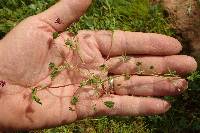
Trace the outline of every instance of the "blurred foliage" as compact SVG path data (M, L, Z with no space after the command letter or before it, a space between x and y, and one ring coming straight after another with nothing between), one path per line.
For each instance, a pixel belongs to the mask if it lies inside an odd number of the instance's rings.
M65 133L103 133L150 133L151 131L151 130L146 128L146 125L142 118L138 117L139 118L129 117L98 117L100 118L92 119L86 119L72 124L67 126L64 126L57 128L45 130L42 131L45 133L56 133L60 132Z
M98 29L115 30L117 29L129 31L151 32L161 33L164 34L169 35L173 35L175 31L173 31L168 23L168 20L164 18L163 11L162 7L158 4L157 5L153 5L147 0L94 0L94 1L90 9L88 10L87 14L82 17L81 18L79 22L74 24L69 30L76 33L78 30L85 29L89 29L93 30Z
M34 15L44 10L55 3L55 0L0 0L0 38L1 38L15 26L22 20L27 17L33 15Z
M53 133L58 132L91 133L130 133L134 132L141 133L147 133L151 132L158 133L193 133L200 132L200 101L199 103L200 95L200 72L197 72L190 75L188 79L189 81L189 89L183 94L177 97L166 97L164 98L172 102L172 109L167 113L163 115L156 116L140 117L101 117L97 119L87 119L68 125L56 128L40 131L31 131L34 132L38 132ZM98 29L114 30L118 29L131 31L144 32L153 32L160 33L172 36L176 36L175 30L170 27L170 23L165 15L163 8L160 4L153 4L148 0L92 0L94 1L92 5L85 15L81 17L80 21L74 24L66 30L68 30L76 34L78 30L85 29L97 30ZM17 24L22 20L30 15L34 15L44 10L50 6L55 3L55 0L0 0L0 37L2 37L8 32Z

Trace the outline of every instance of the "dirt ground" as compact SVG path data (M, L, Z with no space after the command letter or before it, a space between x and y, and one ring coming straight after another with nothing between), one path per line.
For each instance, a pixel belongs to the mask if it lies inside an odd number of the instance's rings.
M200 7L199 3L200 3L198 0L161 0L162 3L166 9L166 10L172 19L172 23L175 28L178 32L178 36L180 37L180 40L186 44L185 50L195 57L200 61Z

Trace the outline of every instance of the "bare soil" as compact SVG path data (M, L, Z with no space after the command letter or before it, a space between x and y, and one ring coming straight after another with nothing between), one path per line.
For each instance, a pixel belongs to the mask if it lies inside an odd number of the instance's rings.
M186 44L185 50L190 54L195 57L200 61L200 6L198 2L198 0L161 0L162 3L168 13L168 14L172 19L172 23L175 28L176 29L181 40L183 42Z

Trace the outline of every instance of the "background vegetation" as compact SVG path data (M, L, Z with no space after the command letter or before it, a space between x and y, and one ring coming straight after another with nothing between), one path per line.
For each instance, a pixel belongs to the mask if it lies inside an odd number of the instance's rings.
M200 72L196 72L189 76L188 80L190 81L189 89L185 93L180 96L176 97L163 97L171 101L173 108L167 113L163 115L143 117L103 117L92 119L93 118L84 120L68 125L52 129L49 129L41 131L30 131L33 132L42 132L51 133L58 132L91 133L152 133L185 133L200 132ZM152 32L160 33L176 37L177 35L175 29L172 29L169 19L165 14L166 14L162 7L159 3L153 3L149 0L95 0L85 16L81 17L80 21L71 26L68 30L75 33L81 29L102 29L111 30L118 29L131 31ZM38 13L44 10L55 3L55 0L0 0L0 39L8 32L17 24L22 20L27 17Z

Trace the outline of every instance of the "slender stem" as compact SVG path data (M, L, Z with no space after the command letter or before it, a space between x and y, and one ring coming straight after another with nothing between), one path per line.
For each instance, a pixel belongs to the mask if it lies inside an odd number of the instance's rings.
M72 83L74 84L70 84L58 86L48 87L51 88L63 88L68 86L77 85L79 83Z

